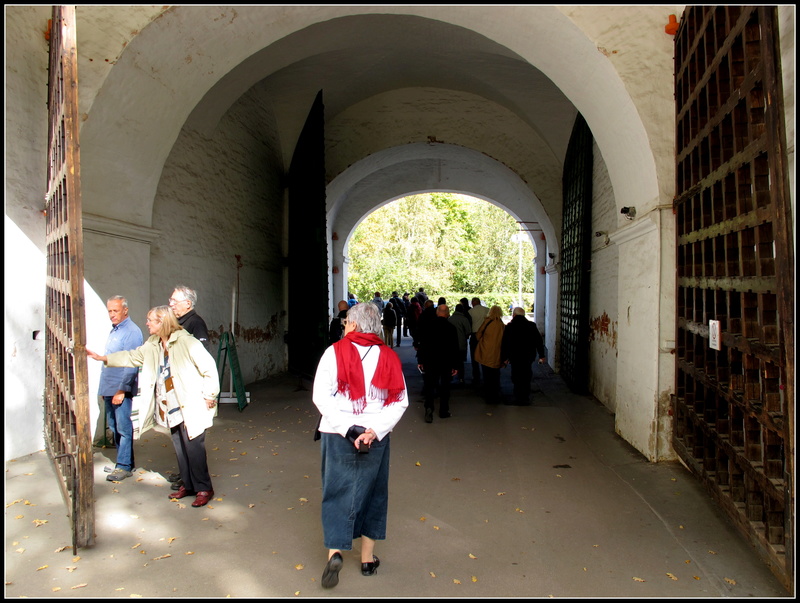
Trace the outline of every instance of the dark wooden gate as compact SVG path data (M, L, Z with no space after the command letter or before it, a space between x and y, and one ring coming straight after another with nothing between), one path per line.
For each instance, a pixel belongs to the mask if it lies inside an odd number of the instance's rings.
M321 90L315 100L298 141L289 170L288 211L288 362L290 371L303 377L313 377L319 360L328 344L328 273L324 128L324 109Z
M73 525L73 547L91 545L94 541L93 469L85 338L85 320L82 219L78 133L78 104L75 6L54 6L51 26L48 95L49 134L46 206L46 242L47 246L45 376L45 437L49 453L54 463L59 484L67 501Z
M574 125L565 160L562 189L563 208L559 305L560 325L560 374L573 392L584 393L588 391L589 303L591 256L592 188L593 164L593 138L590 130L582 115L578 114Z
M794 573L793 549L794 357L793 345L794 265L776 9L772 7L705 6L686 9L675 42L675 68L677 180L675 206L677 218L677 346L674 446L679 455L700 479L789 589Z

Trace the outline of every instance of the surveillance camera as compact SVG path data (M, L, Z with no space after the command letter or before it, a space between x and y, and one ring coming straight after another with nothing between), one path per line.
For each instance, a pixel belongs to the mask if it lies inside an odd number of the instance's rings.
M598 238L602 236L607 233L600 231L596 231L595 233L595 237L599 237Z
M634 219L634 218L636 214L636 210L634 206L628 207L627 206L621 208L620 212L624 215L630 220Z

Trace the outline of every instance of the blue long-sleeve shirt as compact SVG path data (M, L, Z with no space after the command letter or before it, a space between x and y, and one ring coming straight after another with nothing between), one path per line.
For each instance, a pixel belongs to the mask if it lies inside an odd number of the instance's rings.
M103 396L113 396L119 391L126 391L126 397L133 397L137 392L138 368L121 368L104 366L101 373L98 395ZM140 347L143 343L143 338L141 330L129 317L112 328L106 343L105 355L115 352L131 350Z

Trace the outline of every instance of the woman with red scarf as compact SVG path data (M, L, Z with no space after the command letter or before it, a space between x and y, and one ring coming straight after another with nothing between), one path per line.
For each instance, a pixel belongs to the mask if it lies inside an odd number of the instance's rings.
M361 575L372 576L381 562L373 553L375 541L385 539L388 504L388 487L390 434L409 405L401 363L396 353L383 342L380 310L372 303L361 303L349 309L344 324L344 337L326 349L319 363L313 384L313 400L322 415L318 429L321 435L322 477L322 520L325 546L329 549L328 558L322 577L322 587L331 588L337 585L343 564L342 551L352 550L353 539L361 538Z

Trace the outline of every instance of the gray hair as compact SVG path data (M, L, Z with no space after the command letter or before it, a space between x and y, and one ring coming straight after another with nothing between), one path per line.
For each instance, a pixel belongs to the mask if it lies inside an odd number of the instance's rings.
M376 305L370 302L358 303L347 311L347 320L356 323L356 332L370 333L381 336L383 332L380 311Z
M121 301L122 303L122 307L124 308L128 308L128 304L127 300L124 296L120 295L113 295L107 299L107 303L113 301Z
M197 302L197 295L196 291L184 285L178 285L174 287L174 290L180 291L187 299L190 303L193 310Z
M522 315L523 317L526 313L524 308L519 306L514 308L513 312L513 316Z

